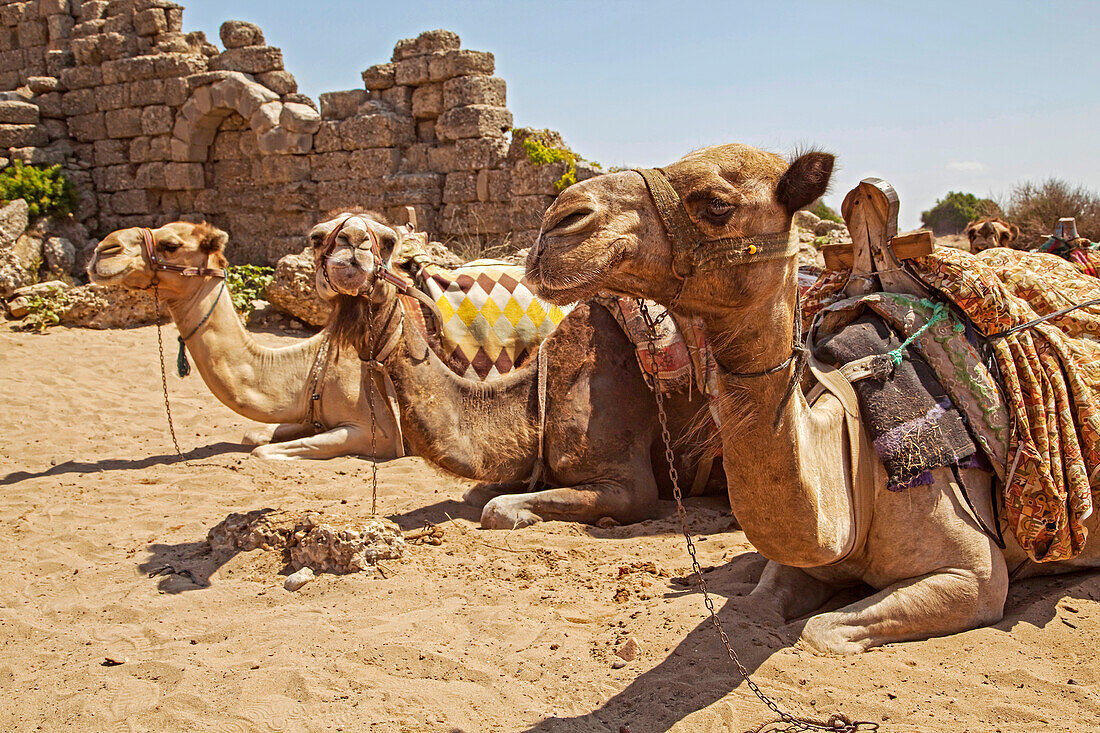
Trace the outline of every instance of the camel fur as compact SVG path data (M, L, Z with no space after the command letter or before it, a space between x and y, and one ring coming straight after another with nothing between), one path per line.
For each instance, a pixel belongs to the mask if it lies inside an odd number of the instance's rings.
M185 343L204 382L219 401L249 420L279 424L274 429L251 431L244 437L247 443L258 444L251 453L256 457L279 459L311 458L321 459L345 455L371 455L370 401L374 401L374 458L390 458L401 454L395 423L357 358L342 358L330 354L328 368L320 388L320 432L311 423L309 374L327 332L284 348L269 348L259 345L244 328L228 293L221 293L221 280L213 277L186 277L174 272L157 271L159 297L182 335L191 334ZM113 232L99 243L87 269L92 282L138 290L151 288L153 272L143 254L141 229L129 228ZM224 249L229 236L209 225L177 222L152 230L159 258L166 263L199 267L225 267ZM205 313L210 312L208 320L196 330Z
M541 296L555 303L571 302L602 291L669 304L679 294L677 312L702 317L719 362L723 453L731 505L750 542L770 561L747 602L754 611L787 621L811 614L801 631L801 644L818 652L851 653L886 643L944 635L993 623L1002 617L1010 577L1060 573L1100 565L1100 544L1094 538L1075 560L1037 565L1008 537L1004 552L983 533L964 505L950 469L936 470L933 484L896 493L886 490L886 472L874 456L873 481L865 491L853 489L843 408L839 399L828 393L810 406L800 390L783 402L793 366L764 377L746 378L737 375L781 365L791 354L797 299L797 262L794 256L687 273L673 271L675 249L641 174L630 170L586 180L564 190L544 215L541 234L527 257L527 279ZM793 213L824 194L833 168L833 156L818 151L802 154L789 163L780 157L742 144L701 149L662 169L694 223L708 240L788 231ZM832 611L814 613L841 587L861 584L872 587L871 595ZM962 469L963 482L977 498L990 496L990 474L974 469ZM977 502L985 524L994 526L990 500ZM1088 531L1097 532L1100 512L1087 519Z
M669 487L654 398L643 378L630 342L605 307L581 303L540 346L546 367L542 481L549 488L523 493L539 459L538 356L502 377L484 383L462 378L443 363L403 308L395 287L379 277L368 228L377 238L383 263L389 258L398 240L394 230L362 216L347 220L321 266L329 277L318 277L318 286L337 295L333 337L371 363L377 356L394 384L405 436L416 453L453 474L494 484L467 497L473 502L495 493L484 505L480 523L487 528L514 528L546 519L595 523L607 517L622 525L655 516L660 486ZM708 416L705 400L683 394L667 398L670 431L675 439L687 446L675 458L680 475L692 476L701 461L709 471L714 458L692 430ZM318 225L314 231L331 231L337 220ZM720 485L719 471L712 478Z

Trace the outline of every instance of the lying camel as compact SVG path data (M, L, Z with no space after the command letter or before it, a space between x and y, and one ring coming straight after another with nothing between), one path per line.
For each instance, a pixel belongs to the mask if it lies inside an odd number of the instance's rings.
M1010 536L1004 552L981 529L962 504L949 467L933 472L934 484L896 493L886 490L886 470L871 450L874 483L862 491L853 491L843 406L829 393L810 406L799 389L787 398L796 368L792 346L797 312L797 259L785 243L793 213L823 194L833 169L833 156L816 151L801 155L788 165L781 157L740 144L704 148L659 171L630 171L600 176L568 187L545 213L541 235L527 257L527 280L550 302L567 303L602 291L651 299L703 317L719 363L723 452L731 505L750 542L770 561L748 602L759 612L772 611L786 621L817 611L840 587L866 583L876 592L834 611L813 614L802 629L801 642L817 652L853 653L881 644L948 634L996 622L1002 617L1010 577L1052 574L1100 565L1100 544L1095 539L1072 561L1033 564ZM988 497L991 474L962 468L965 485ZM1094 513L1085 524L1090 533L1100 530L1100 513ZM987 526L994 526L988 501L978 508ZM663 217L680 218L666 229Z
M223 251L229 236L211 225L175 222L151 231L151 241L158 263L196 269L193 277L174 270L153 270L141 228L127 228L109 234L97 247L87 271L96 284L121 286L133 290L150 289L155 276L159 296L185 340L203 380L219 401L251 421L281 423L271 431L252 431L245 436L246 442L261 443L251 453L262 458L324 458L356 454L371 455L372 449L368 400L373 400L376 419L373 446L374 457L389 458L404 455L393 418L356 358L340 358L328 345L328 330L291 346L273 349L259 345L243 327L219 274L226 264ZM198 274L198 268L206 268L207 274Z
M595 523L607 516L624 525L655 514L659 486L668 484L654 399L638 367L633 346L608 310L599 305L579 304L541 345L539 355L501 378L482 383L460 377L442 362L408 314L395 286L380 275L398 240L395 231L365 216L344 221L337 237L327 237L317 282L326 297L337 296L332 338L388 373L394 386L406 439L416 454L459 476L494 483L480 520L484 528L514 528L546 519ZM676 393L667 399L669 426L675 440L690 444L675 461L681 475L694 476L700 463L709 477L714 458L698 438L700 422L708 419L705 399ZM536 469L549 489L523 493ZM341 222L334 220L314 228L329 232ZM720 487L721 475L716 469L712 480Z
M994 247L1010 247L1018 249L1026 249L1012 244L1019 236L1019 227L997 218L985 218L968 223L964 231L970 241L970 252L975 253Z

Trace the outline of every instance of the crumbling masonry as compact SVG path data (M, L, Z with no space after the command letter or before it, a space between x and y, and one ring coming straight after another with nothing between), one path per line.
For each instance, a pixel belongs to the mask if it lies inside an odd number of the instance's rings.
M396 43L391 61L363 71L363 88L321 94L319 107L301 94L278 49L265 44L261 29L249 23L230 21L221 26L221 52L200 33L182 33L182 6L163 0L2 0L0 20L0 155L35 163L60 163L82 195L76 216L97 237L124 226L154 226L180 218L204 218L231 232L231 261L273 264L281 255L302 250L304 234L323 212L354 206L373 208L401 223L406 205L415 207L420 226L439 238L529 246L566 164L534 166L524 154L521 134L512 134L504 80L495 76L492 53L462 49L457 34L439 29Z

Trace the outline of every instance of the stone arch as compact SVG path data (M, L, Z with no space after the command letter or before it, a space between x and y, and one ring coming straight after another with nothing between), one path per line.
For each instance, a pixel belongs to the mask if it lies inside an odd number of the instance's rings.
M314 136L321 123L320 115L309 106L298 103L283 103L275 92L240 72L213 72L218 75L208 83L197 87L178 111L170 143L172 160L179 162L206 162L209 148L222 121L235 112L245 119L256 136L259 149L266 154L306 154L311 150Z

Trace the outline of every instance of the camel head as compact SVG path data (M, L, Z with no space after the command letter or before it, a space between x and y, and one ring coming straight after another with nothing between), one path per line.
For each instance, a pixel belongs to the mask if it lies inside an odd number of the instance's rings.
M150 288L154 279L154 271L143 249L143 234L140 228L133 227L114 231L102 240L97 246L87 268L91 282L102 285L115 285L135 290ZM223 251L229 237L225 232L207 223L174 222L151 230L158 260L163 263L183 267L224 269L228 265ZM156 271L157 288L167 297L179 296L191 291L206 278L188 277L172 271Z
M309 239L316 263L316 284L320 297L333 302L341 295L356 296L372 290L380 265L385 265L399 239L396 231L364 213L346 212L313 226L309 234ZM330 237L338 226L339 231L334 238Z
M545 299L560 304L589 298L601 291L632 297L643 297L667 304L674 300L683 312L705 312L717 306L736 306L756 300L767 289L776 290L777 282L796 259L792 256L753 260L717 267L693 267L693 248L697 242L768 235L777 241L790 229L792 214L824 194L833 168L834 156L821 152L806 152L789 163L779 156L744 145L731 144L700 149L661 170L680 201L688 220L685 232L693 227L691 241L671 237L645 177L636 171L608 174L577 183L564 190L544 214L541 232L527 259L527 279ZM785 240L776 245L781 252L787 248Z
M997 218L985 218L968 223L964 231L970 242L971 252L976 253L994 247L1012 247L1012 242L1019 236L1019 227Z

